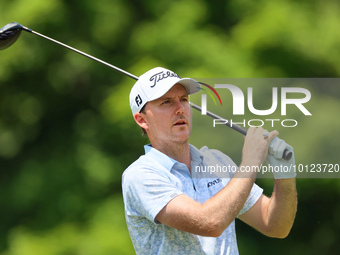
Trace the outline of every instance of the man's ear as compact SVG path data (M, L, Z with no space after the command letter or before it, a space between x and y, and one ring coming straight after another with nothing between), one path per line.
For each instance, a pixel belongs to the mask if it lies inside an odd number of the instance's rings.
M145 119L145 114L143 114L139 112L138 112L134 114L134 118L137 124L142 128L146 130L147 128L148 130L148 125Z

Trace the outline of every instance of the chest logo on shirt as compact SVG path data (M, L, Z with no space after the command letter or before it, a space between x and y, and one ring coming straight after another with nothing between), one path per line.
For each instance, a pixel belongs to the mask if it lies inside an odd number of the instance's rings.
M219 179L219 178L215 180L207 183L207 187L209 188L221 182L222 182L221 179Z

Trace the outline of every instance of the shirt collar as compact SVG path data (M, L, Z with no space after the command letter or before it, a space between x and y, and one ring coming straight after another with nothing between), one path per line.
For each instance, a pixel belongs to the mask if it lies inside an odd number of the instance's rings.
M191 160L191 164L193 164L193 163L197 165L201 163L203 160L203 156L199 150L194 146L190 144L189 146L190 148Z
M144 146L145 154L147 156L158 162L164 166L164 167L170 171L176 163L180 163L179 162L175 160L151 146L151 144L148 144ZM203 160L203 156L198 149L194 146L190 144L189 145L190 152L191 158L191 165L196 164L194 165L199 165Z
M148 144L144 146L145 154L148 158L149 157L158 162L170 171L174 165L175 163L176 165L177 161L173 159L156 149L151 146L151 144Z

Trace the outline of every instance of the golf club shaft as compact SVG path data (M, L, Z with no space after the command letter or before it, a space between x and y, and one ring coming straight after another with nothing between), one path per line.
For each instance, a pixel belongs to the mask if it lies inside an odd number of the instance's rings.
M56 40L44 35L30 29L28 30L24 30L30 32L36 35L44 38L48 40L58 44L69 49L79 54L96 61L115 70L120 72L124 74L133 79L138 80L138 77L126 71L108 63L102 60L83 52L70 46L60 42Z
M124 74L133 79L138 80L138 77L126 71L108 63L102 60L83 52L70 46L56 40L44 35L34 31L30 29L25 29L25 31L27 31L44 38L48 40L58 44L66 48L86 57L96 61L100 63ZM235 124L234 125L230 125L228 120L227 122L227 119L225 125L239 132L244 135L246 135L247 131L246 129ZM207 111L207 115L215 119L225 120L225 119L209 111ZM190 102L191 107L201 112L202 111L201 107L195 104Z
M122 73L133 79L138 80L138 77L126 71L106 62L93 56L74 48L68 45L63 43L44 35L25 27L24 30L58 44L66 48L86 57L96 61L102 64ZM239 132L244 135L246 135L247 131L246 129L241 127L237 125L230 125L228 121L227 120L225 125ZM215 119L224 119L219 116L211 112L207 111L207 115ZM201 107L197 105L190 102L191 107L201 112L202 111Z
M96 61L102 64L122 73L133 79L138 80L138 77L126 71L106 62L93 56L81 51L63 43L44 35L25 27L25 31L29 32L53 42L58 44L66 48L86 57ZM244 135L246 135L247 131L246 129L235 124L234 125L230 125L228 120L227 119L225 125L235 130ZM215 119L225 120L225 119L209 111L207 111L207 115ZM195 104L190 102L191 107L201 112L202 111L201 107Z

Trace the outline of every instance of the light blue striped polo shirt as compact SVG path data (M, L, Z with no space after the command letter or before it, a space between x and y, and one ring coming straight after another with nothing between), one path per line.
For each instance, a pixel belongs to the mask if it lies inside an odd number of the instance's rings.
M196 235L169 227L156 221L155 218L162 208L171 200L180 194L184 193L199 203L203 203L223 188L229 181L232 176L232 172L229 177L224 173L223 178L219 178L215 174L211 174L203 171L204 166L232 166L238 168L233 161L227 156L219 151L203 147L199 150L190 144L191 162L191 174L186 165L174 160L149 145L145 145L145 154L129 166L124 172L122 178L123 199L124 199L126 221L129 232L136 254L190 255L209 254L215 255L220 254L227 254L231 255L238 254L235 227L235 221L232 222L219 237L205 237ZM254 183L250 194L243 207L239 215L247 211L254 205L264 191Z

